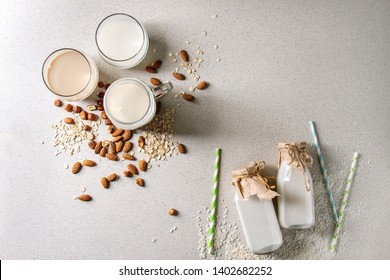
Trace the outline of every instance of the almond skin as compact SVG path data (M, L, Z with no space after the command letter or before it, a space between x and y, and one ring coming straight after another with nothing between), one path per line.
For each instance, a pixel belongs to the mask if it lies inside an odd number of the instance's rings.
M79 162L75 162L72 167L72 172L73 174L77 174L81 169L82 168L82 164Z
M107 153L107 149L108 148L104 147L100 150L100 154L99 152L100 156L105 157L105 156Z
M86 166L91 167L96 166L96 162L95 162L91 160L86 159L86 160L83 161L83 166Z
M183 99L185 99L187 101L193 101L195 98L193 95L186 93L183 94Z
M127 153L123 153L122 156L124 159L131 160L133 161L137 159L134 157L134 156Z
M110 153L115 154L116 154L116 146L114 142L111 142L109 145L109 147Z
M94 154L99 154L102 148L102 141L98 142L98 143L95 148L94 152L96 153Z
M54 101L54 105L57 107L61 107L63 104L63 102L61 100L57 99Z
M111 124L108 128L108 133L111 134L115 131L115 129Z
M178 150L181 154L185 154L186 153L186 149L184 145L183 144L179 144L178 146Z
M135 175L138 175L138 170L135 165L131 164L130 163L127 167L130 172Z
M123 136L119 135L121 136L118 136L114 137L113 142L117 142L121 140L122 140Z
M73 105L69 104L66 104L64 108L64 110L68 111L66 112L71 112L73 109Z
M86 194L82 194L77 197L79 200L87 202L87 201L91 201L92 199L92 197L90 195Z
M116 129L112 135L114 137L116 137L122 135L124 131L123 129L117 129L117 131Z
M74 106L73 108L73 112L76 113L80 113L82 110L83 109L79 106Z
M113 173L111 174L107 177L107 179L109 182L116 181L118 177L117 174Z
M105 111L101 112L101 118L103 119L107 119L107 116L105 112L103 112Z
M123 175L126 177L132 177L133 175L129 170L125 170L124 172L123 170Z
M131 139L132 137L132 131L130 130L125 130L125 131L122 136L123 136L123 139L121 139L125 142Z
M147 72L152 73L157 73L157 70L154 68L150 66L147 66L146 69Z
M67 124L75 124L74 119L69 117L65 117L67 118L64 118L64 122Z
M144 185L144 182L142 178L136 178L136 180L135 180L138 186L139 185L141 187L145 186Z
M184 62L188 62L189 60L188 54L185 50L181 50L180 53L180 55L182 59Z
M160 60L155 60L151 63L151 67L155 69L157 69L161 67L162 63L162 61Z
M179 213L178 212L176 209L172 208L170 208L168 213L170 214L168 215L175 216Z
M145 138L143 136L139 136L138 141L138 145L141 149L142 148L145 146Z
M118 153L122 152L124 144L124 143L123 141L120 141L116 142L116 152Z
M87 113L84 111L82 111L82 113L81 111L79 115L82 120L87 120Z
M95 149L95 148L97 144L95 141L90 141L89 140L88 145L91 149Z
M138 165L140 170L144 172L148 171L147 170L147 164L145 160L140 160L142 161L139 161Z
M199 83L196 88L199 90L202 90L208 87L208 83L205 81L203 81Z
M101 179L101 185L105 188L107 189L109 186L109 182L107 178L103 177Z
M186 79L184 75L180 73L175 72L174 74L173 72L173 77L178 80L185 80Z
M160 86L162 84L160 80L156 78L150 78L150 82L154 85L156 86Z
M128 153L132 148L132 143L130 142L126 142L124 146L123 151L124 153Z
M110 153L108 153L105 155L107 159L114 161L117 161L118 160L118 156L114 154Z
M96 115L92 113L88 113L87 115L87 119L91 121L95 121L96 119Z
M104 120L105 124L108 125L112 125L112 124L111 120L107 118L107 119Z

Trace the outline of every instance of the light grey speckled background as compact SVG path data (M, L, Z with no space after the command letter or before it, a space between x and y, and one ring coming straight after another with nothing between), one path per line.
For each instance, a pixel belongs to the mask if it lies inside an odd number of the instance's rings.
M1 108L0 113L0 259L198 259L198 238L196 222L197 211L210 203L214 149L218 146L223 149L221 181L221 207L229 205L231 223L237 220L232 202L234 191L230 184L230 170L239 163L263 159L275 167L276 157L275 145L278 141L299 140L312 141L305 122L310 119L316 121L331 176L349 167L349 161L355 150L362 152L362 159L350 199L350 210L360 208L359 215L346 216L344 228L349 232L345 248L336 258L343 259L390 259L390 218L388 209L390 172L389 120L390 116L390 1L384 1L144 1L0 1L1 44L0 59ZM98 178L112 171L120 172L123 164L103 162L93 170L84 170L75 177L62 167L64 162L71 164L77 157L70 158L64 154L55 158L50 144L53 133L49 125L66 115L52 105L53 98L43 84L40 73L42 62L51 51L66 46L80 49L94 56L104 81L112 81L120 77L133 76L146 80L150 77L142 69L153 57L165 59L160 78L169 78L172 65L166 53L184 48L191 50L198 46L204 51L204 65L198 73L212 84L209 89L201 93L193 105L175 100L172 95L165 98L164 106L180 103L186 108L177 111L177 140L188 145L189 154L170 159L159 168L153 168L144 177L148 186L141 190L122 178L108 191L100 187ZM151 38L151 49L156 48L138 68L122 71L110 67L98 57L94 44L94 30L101 19L113 12L124 12L133 15L145 25ZM92 203L82 203L71 198L84 185L94 198ZM171 218L166 212L172 206L180 211L179 217ZM89 149L83 146L81 156L91 156ZM313 173L318 173L318 163L313 166ZM179 229L173 234L168 231L175 226ZM211 14L217 14L219 19L212 19ZM207 30L208 36L200 35ZM177 91L186 87L178 86Z

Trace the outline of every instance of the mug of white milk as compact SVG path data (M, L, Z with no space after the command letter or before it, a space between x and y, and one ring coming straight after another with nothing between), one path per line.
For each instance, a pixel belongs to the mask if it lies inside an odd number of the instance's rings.
M42 74L44 82L48 89L60 99L68 101L75 101L84 99L91 95L95 89L99 79L99 75L97 67L93 60L86 54L78 50L70 48L62 48L51 53L44 62L42 70Z
M101 21L97 28L95 35L95 39L98 51L101 57L110 64L123 69L131 68L139 64L147 54L149 43L148 35L144 27L136 19L129 15L122 13L117 13L108 16Z
M165 83L151 90L144 82L135 78L123 78L116 81L110 85L105 94L103 103L104 105L105 111L108 117L115 126L124 129L136 129L147 124L152 120L156 113L156 99L158 99L171 90L173 86L170 82Z

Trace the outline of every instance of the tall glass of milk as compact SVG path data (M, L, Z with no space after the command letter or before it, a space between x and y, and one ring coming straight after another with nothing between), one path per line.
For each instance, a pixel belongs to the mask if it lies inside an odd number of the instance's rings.
M149 40L148 35L144 27L136 19L129 15L122 13L117 13L108 16L101 21L97 28L95 35L95 39L99 54L104 60L110 64L118 67L124 69L132 68L140 63L146 55L149 47Z
M86 54L78 50L70 48L64 48L55 51L48 56L43 65L42 74L44 82L48 89L60 99L68 101L75 101L84 99L91 95L95 89L99 79L99 75L97 67L93 60Z
M136 129L147 124L152 120L156 113L156 102L155 100L161 97L173 88L170 82L161 85L151 90L148 85L141 81L135 78L123 78L112 83L106 92L103 101L106 114L113 124L117 127L125 129Z

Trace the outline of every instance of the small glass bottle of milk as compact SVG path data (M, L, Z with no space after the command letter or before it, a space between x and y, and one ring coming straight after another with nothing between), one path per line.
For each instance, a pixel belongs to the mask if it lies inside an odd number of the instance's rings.
M278 166L279 168L277 178L277 190L280 195L277 200L278 204L278 217L281 227L289 229L302 229L309 228L315 224L314 198L312 179L308 167L312 164L312 159L308 153L305 142L292 142L290 143L279 143L277 147L279 152Z
M264 162L257 163L253 162L250 164L240 167L233 171L233 183L237 189L234 200L242 226L247 245L253 254L265 254L277 250L283 244L282 236L272 200L273 197L278 196L278 193L272 190L274 187L269 186L267 179L260 174L260 170L266 166Z

